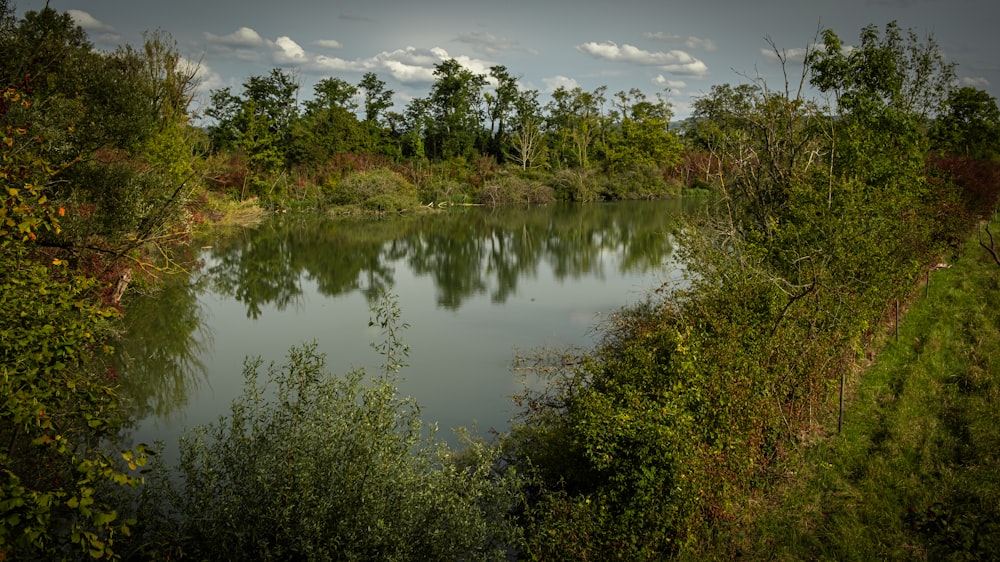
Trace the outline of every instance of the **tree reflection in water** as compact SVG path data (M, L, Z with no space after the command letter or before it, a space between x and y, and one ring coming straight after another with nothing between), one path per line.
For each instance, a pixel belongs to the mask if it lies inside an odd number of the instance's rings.
M620 272L641 272L660 267L672 251L669 235L685 205L678 201L495 209L467 208L380 221L364 221L318 217L282 217L218 242L211 250L213 265L205 271L212 289L245 304L248 318L258 318L265 304L282 310L302 295L301 281L307 279L316 282L319 292L329 297L360 289L370 302L394 285L394 272L389 264L402 259L417 276L430 276L436 288L438 306L457 311L468 298L489 292L494 303L502 303L517 291L519 279L536 276L540 264L547 261L558 280L603 274L604 253L621 254Z
M678 201L511 208L461 208L376 221L310 216L277 216L261 225L218 237L201 256L207 265L201 271L167 278L159 292L130 299L124 323L126 335L118 350L122 393L131 400L136 418L165 418L186 407L189 398L209 376L214 381L218 373L207 373L202 358L213 355L214 337L205 326L204 298L225 299L241 304L249 322L274 322L267 310L283 311L293 305L324 305L308 298L314 292L329 298L356 292L372 304L383 291L397 291L397 278L428 280L433 286L434 307L456 313L469 301L486 297L495 306L512 301L522 285L552 284L557 292L568 280L644 275L662 270L671 259L673 233L688 204ZM526 325L538 321L525 317L503 319L493 316L491 338L505 329L527 336ZM595 295L595 301L627 303L628 295ZM340 337L326 331L330 323L308 337ZM548 303L539 302L534 312L544 314ZM249 347L238 351L251 356L260 351ZM410 336L416 341L428 335L415 333ZM482 344L503 347L499 340ZM589 303L581 302L577 308L586 311ZM512 350L498 349L500 356Z

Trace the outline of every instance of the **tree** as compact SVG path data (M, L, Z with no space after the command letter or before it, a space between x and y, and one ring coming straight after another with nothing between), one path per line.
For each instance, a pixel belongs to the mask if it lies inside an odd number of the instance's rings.
M508 121L516 110L516 105L519 94L516 79L510 75L506 67L501 65L491 66L489 75L495 83L493 92L485 91L483 95L486 105L486 110L490 120L490 153L496 157L502 157L508 133L507 128Z
M679 160L681 149L680 140L670 131L671 107L664 97L659 96L656 102L649 101L645 94L634 88L628 93L618 92L616 96L620 113L615 136L609 135L606 145L609 169L613 171L638 166L655 166L665 168L673 167Z
M367 72L363 76L359 84L358 89L364 92L364 106L365 122L376 123L386 110L392 107L392 97L394 93L391 89L386 89L386 83L371 72Z
M216 142L216 148L231 146L246 153L248 173L241 189L241 197L245 197L249 186L257 196L270 193L275 185L267 183L269 178L284 168L290 162L290 137L293 124L298 117L297 94L299 86L293 76L275 67L268 76L252 76L243 83L244 93L239 97L232 94L229 88L211 91L211 105L205 114L215 119L216 123L210 129L210 135Z
M880 185L896 177L899 164L908 165L907 179L920 175L926 146L925 128L927 119L942 109L955 79L954 64L945 61L932 35L922 40L911 30L904 34L896 22L889 22L881 34L875 25L862 28L859 46L848 49L832 30L822 31L823 48L812 51L806 61L811 71L810 82L821 91L833 95L833 110L838 118L836 151L834 165L836 169L869 185Z
M115 542L132 524L112 508L106 492L116 485L138 485L136 466L145 463L143 448L122 453L131 468L127 470L100 442L113 439L124 420L108 372L102 372L96 359L106 352L109 321L118 311L94 302L94 293L99 291L96 280L69 269L68 261L39 245L43 237L51 243L60 237L65 208L53 205L49 196L56 174L65 170L45 160L52 147L44 128L34 129L36 107L21 90L9 85L0 95L0 118L6 131L0 149L0 188L5 195L0 206L0 392L0 488L0 556L15 559L51 559L76 554L108 559L114 555Z
M931 136L935 147L941 150L976 159L990 159L1000 154L1000 111L997 107L996 100L985 91L970 87L963 87L952 90L946 102L944 110L936 120L932 129Z
M385 130L380 122L380 118L383 118L386 110L392 107L392 97L394 92L386 87L386 83L377 77L374 73L368 72L363 77L359 85L359 89L364 92L364 108L368 142L366 149L370 152L383 152L394 147L385 143Z
M323 166L336 154L360 151L366 148L366 132L355 113L358 88L339 78L326 78L314 85L314 98L304 103L305 111L301 118L295 120L291 129L288 153L290 163L319 167Z
M60 148L38 157L59 171L59 179L47 187L47 196L68 210L63 222L64 234L57 240L46 240L81 259L87 253L113 277L124 259L136 259L134 252L147 243L156 244L178 232L166 227L178 218L185 197L184 182L191 177L197 134L187 123L187 107L193 87L193 69L183 67L171 39L164 33L147 35L142 49L120 48L109 54L94 51L84 31L74 24L71 17L48 8L27 14L1 39L5 56L0 63L0 74L9 86L32 95L31 128L40 137ZM39 152L40 144L24 144L21 149Z
M468 156L481 140L483 129L482 89L486 82L486 76L476 74L465 68L456 59L449 59L436 65L434 73L436 80L431 89L429 99L432 110L433 122L426 144L433 156L445 159Z
M603 124L602 107L606 100L604 96L607 87L602 86L591 92L587 92L578 87L568 91L565 87L557 88L552 95L552 101L545 106L548 114L546 128L554 153L562 162L584 168L590 165L589 155L594 142L602 132Z
M334 108L341 108L353 112L358 108L355 99L358 93L358 88L339 78L323 78L314 87L314 98L304 102L306 115Z
M512 118L512 125L509 140L510 149L505 152L505 156L525 170L545 165L545 137L542 130L543 120L541 115L537 89L519 92L513 103L515 109Z
M407 104L403 120L405 127L401 134L402 155L418 160L423 160L429 156L426 150L425 139L430 139L434 119L432 115L432 102L426 98L415 98Z

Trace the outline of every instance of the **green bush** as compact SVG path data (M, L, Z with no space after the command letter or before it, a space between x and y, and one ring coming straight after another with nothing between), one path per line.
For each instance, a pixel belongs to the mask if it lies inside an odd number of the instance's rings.
M665 180L662 170L656 165L645 165L637 164L622 170L614 172L604 179L602 194L605 199L612 200L624 200L655 199L679 195L680 185L672 185Z
M314 344L292 349L283 368L268 367L265 384L260 384L261 359L246 361L244 373L246 382L243 396L233 402L230 414L183 437L176 485L162 466L143 495L144 512L138 517L146 526L137 533L137 556L183 555L200 560L444 560L504 559L508 550L517 547L518 532L507 515L518 501L518 482L513 473L496 474L496 450L477 443L458 457L421 424L415 401L398 396L392 373L400 366L398 354L386 353L387 370L374 380L361 371L331 377Z
M116 458L97 444L114 437L124 419L119 400L108 379L93 368L102 352L108 324L117 311L88 303L95 282L78 276L63 280L51 267L36 263L23 247L0 239L0 378L0 438L4 444L0 454L0 558L35 560L91 556L95 558L111 557L117 541L131 524L109 505L106 488L139 484L136 475L119 467ZM125 453L133 468L145 461L141 446L138 453Z
M506 175L497 179L489 181L483 187L480 197L480 202L489 205L534 204L547 204L555 201L553 189L537 181L525 179L515 175Z
M418 205L416 187L396 172L383 168L353 173L338 182L331 194L331 202L338 205L360 205L371 208L383 207L394 210L413 207Z
M469 186L465 185L455 180L436 176L432 176L426 180L420 191L420 200L438 204L444 203L455 204L462 204L471 202L472 200L468 193L470 190Z
M593 202L601 199L600 185L592 170L584 169L562 169L555 174L552 181L556 196L560 201L583 202Z

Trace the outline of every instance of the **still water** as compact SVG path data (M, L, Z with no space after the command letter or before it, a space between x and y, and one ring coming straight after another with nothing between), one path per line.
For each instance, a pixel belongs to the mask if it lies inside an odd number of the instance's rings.
M379 330L368 326L372 308L384 290L395 296L407 327L400 337L410 349L399 385L401 392L416 398L425 422L437 422L441 438L451 440L453 427L473 428L481 434L506 429L514 408L510 396L522 387L522 378L511 369L515 356L541 348L587 348L596 341L602 318L626 305L640 301L654 288L679 281L681 268L672 254L678 219L692 204L683 200L505 209L466 208L385 221L360 221L313 216L277 216L265 223L205 242L189 275L174 275L154 294L133 296L126 304L126 339L120 347L122 392L132 402L138 422L132 433L135 441L161 440L170 447L184 428L216 421L242 389L242 366L247 356L261 356L265 362L281 362L290 346L315 341L333 374L356 368L377 372L382 362L371 344L381 343Z

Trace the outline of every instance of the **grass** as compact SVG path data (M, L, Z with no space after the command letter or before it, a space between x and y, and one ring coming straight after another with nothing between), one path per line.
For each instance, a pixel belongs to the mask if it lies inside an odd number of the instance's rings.
M898 341L890 337L873 364L860 375L854 398L846 414L844 432L802 450L789 461L785 479L747 532L740 549L745 558L776 560L1000 560L1000 283L1000 268L973 240L953 267L933 273L926 297L922 290L901 322Z

